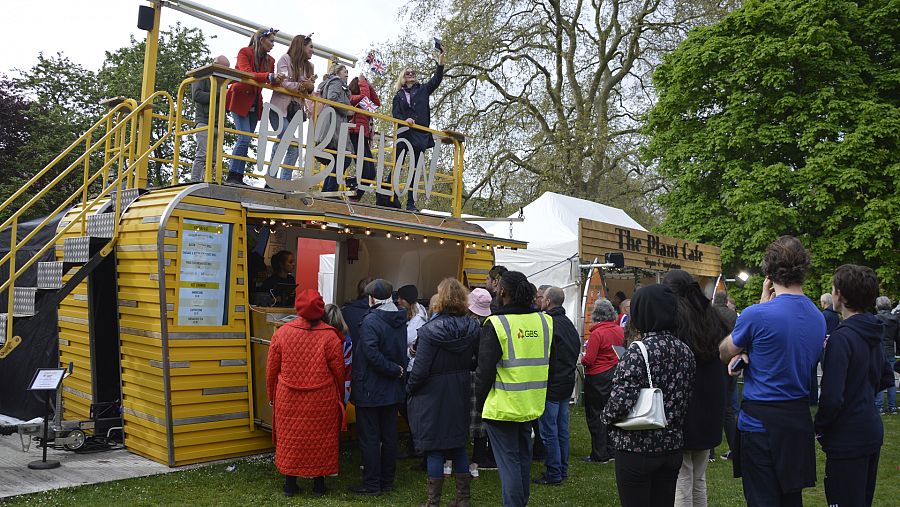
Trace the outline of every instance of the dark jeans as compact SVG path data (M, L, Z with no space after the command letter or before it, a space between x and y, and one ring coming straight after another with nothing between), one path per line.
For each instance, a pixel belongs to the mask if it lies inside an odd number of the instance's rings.
M361 185L364 184L377 187L380 182L374 181L376 174L376 167L374 162L368 161L364 161L363 166L362 179L357 183ZM363 156L366 158L373 158L370 146L371 141L364 137L364 151ZM359 138L362 134L361 132L350 133L351 141L355 150L357 149ZM361 190L357 190L356 195L357 199L361 198L365 193ZM354 167L356 162L355 160L354 160ZM370 180L365 182L363 180ZM353 174L355 175L355 169Z
M489 440L487 436L482 437L473 437L473 447L472 462L476 463L480 466L487 464L492 460L492 452L489 445Z
M674 503L677 480L682 461L682 452L678 451L656 454L642 454L624 451L615 450L615 463L616 481L621 507L671 507Z
M445 460L453 460L453 473L469 473L469 465L467 451L465 447L461 447L456 449L444 450L432 450L426 452L427 472L428 477L435 478L439 478L443 477L443 467Z
M236 130L247 132L251 134L255 132L258 121L258 112L252 111L246 116L241 116L236 113L232 112L232 117ZM237 135L235 144L233 148L232 155L246 157L248 154L251 139L249 135L241 135ZM246 160L231 159L229 163L229 172L236 174L243 175L246 167Z
M783 492L780 486L771 449L768 434L762 433L744 432L739 433L741 440L740 454L742 478L745 499L749 507L783 507L802 506L802 491L788 492Z
M376 201L377 205L389 207L400 208L399 198L395 196L392 202L391 197L377 194ZM397 145L395 161L405 154L404 159L404 165L409 163L408 152L409 151L406 143ZM415 168L417 162L424 150L413 148L413 154L412 167ZM407 207L414 206L415 202L414 191L408 190ZM397 171L399 180L401 167L395 165L393 171ZM415 183L415 178L413 178L413 186ZM424 178L424 173L419 175Z
M611 457L612 453L608 446L607 426L601 419L602 411L609 400L612 386L612 379L615 372L615 367L594 375L586 375L584 383L585 415L588 428L591 435L591 459L598 461L606 460Z
M485 428L490 439L501 482L502 495L504 507L522 507L527 504L530 494L530 472L532 460L532 422L513 422L484 420Z
M737 415L739 411L739 404L737 392L737 378L728 375L726 381L726 395L725 412L723 422L723 426L727 443L731 452L735 447ZM710 459L716 459L716 448L710 449Z
M545 453L546 478L553 481L558 481L568 477L568 463L570 438L568 424L568 399L557 401L545 400L545 410L539 421L541 429L541 437L544 443Z
M345 172L347 168L353 160L346 156L344 160L344 165L343 169L338 169L337 166L336 156L335 158L335 163L331 173L329 176L327 176L323 183L322 192L335 192L339 190L339 188L335 174L337 170L341 170Z
M397 423L397 405L391 405L382 407L356 407L356 414L359 443L363 465L363 485L369 490L379 490L389 486L393 486L396 472L396 459L398 442Z
M876 483L877 471L880 453L877 452L868 456L852 459L837 459L826 457L824 484L827 504L839 507L859 507L872 505Z

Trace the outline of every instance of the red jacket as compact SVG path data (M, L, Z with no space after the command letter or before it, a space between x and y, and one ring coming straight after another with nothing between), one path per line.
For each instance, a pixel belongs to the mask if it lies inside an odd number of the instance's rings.
M360 78L358 81L360 91L360 95L351 95L350 98L351 105L356 106L363 98L368 97L375 105L380 107L381 103L376 91L365 78ZM355 113L351 120L355 126L349 129L350 132L359 132L362 127L364 136L371 139L373 133L370 124L371 117L360 113Z
M336 474L338 470L339 446L339 434L343 417L344 373L343 341L336 329L321 322L312 325L301 316L280 327L273 335L267 359L267 389L269 400L273 403L274 425L274 437L276 445L275 465L282 474L303 477L315 477Z
M612 347L613 345L624 346L624 329L614 321L606 321L593 324L590 329L590 336L586 345L586 350L581 362L585 367L585 375L591 375L598 374L608 370L618 364L618 359Z
M255 104L257 115L261 114L263 101L262 96L262 87L237 82L230 85L226 97L226 109L241 116L247 116L251 107ZM257 70L252 47L243 47L238 54L235 69L252 74L252 79L261 83L267 83L269 74L275 72L275 61L272 56L266 55L267 68Z

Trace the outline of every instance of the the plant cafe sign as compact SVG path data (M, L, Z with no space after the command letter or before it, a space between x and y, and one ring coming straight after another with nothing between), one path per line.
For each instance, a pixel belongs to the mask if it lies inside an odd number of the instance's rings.
M581 218L579 228L581 260L598 258L603 259L606 252L623 252L625 259L625 267L640 268L655 271L666 271L674 269L682 269L696 276L718 276L721 272L721 262L720 249L714 246L693 242L639 230Z

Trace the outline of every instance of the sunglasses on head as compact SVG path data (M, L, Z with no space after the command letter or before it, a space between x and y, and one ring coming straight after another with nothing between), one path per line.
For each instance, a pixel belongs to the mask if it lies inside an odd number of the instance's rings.
M262 31L261 37L267 37L272 36L278 33L279 29L270 28L263 32Z
M309 33L311 34L305 36L304 39L303 38L305 44L307 44L311 43L313 33Z

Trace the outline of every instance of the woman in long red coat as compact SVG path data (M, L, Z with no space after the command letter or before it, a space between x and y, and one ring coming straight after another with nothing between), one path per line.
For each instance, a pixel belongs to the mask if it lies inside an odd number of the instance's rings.
M324 301L317 291L309 289L297 293L295 304L298 318L280 327L273 335L267 359L267 393L274 412L275 465L285 477L284 493L287 497L299 493L296 477L314 477L313 493L319 495L325 494L324 476L338 473L339 433L343 415L344 363L341 338L337 330L321 321L324 314Z

